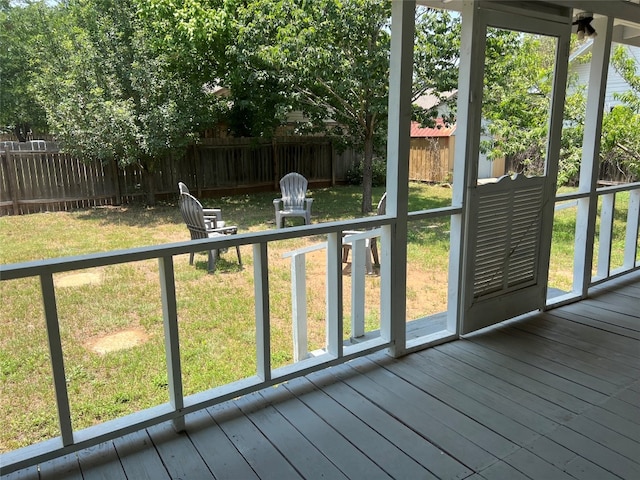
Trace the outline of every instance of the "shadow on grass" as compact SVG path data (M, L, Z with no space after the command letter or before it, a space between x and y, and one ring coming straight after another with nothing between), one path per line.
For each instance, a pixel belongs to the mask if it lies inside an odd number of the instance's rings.
M273 200L280 197L279 192L259 192L255 193L213 198L205 198L199 199L205 208L221 208L226 223L238 226L240 231L247 230L264 230L276 228ZM127 205L96 207L79 212L78 219L92 221L102 224L112 224L146 228L169 224L180 225L184 223L179 211L177 197L175 201L162 201L153 206L148 206L141 203L131 203ZM314 199L312 210L312 223L320 223L361 217L362 187L349 185L309 190L308 195ZM450 193L443 188L442 196L429 196L429 189L442 187L431 187L419 184L410 184L410 210L423 210L442 207L450 205ZM385 191L384 187L373 187L373 215L375 212L375 206ZM286 225L303 225L302 221L297 223L293 220Z

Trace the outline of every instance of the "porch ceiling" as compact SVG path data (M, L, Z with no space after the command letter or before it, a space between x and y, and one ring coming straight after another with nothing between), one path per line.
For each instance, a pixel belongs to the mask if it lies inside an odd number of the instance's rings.
M499 4L502 8L518 10L525 9L535 10L543 14L551 15L559 7L569 7L573 9L575 15L581 12L592 12L596 18L600 16L614 16L613 42L619 43L640 46L640 0L531 0L525 1L503 0L492 1L480 0L484 4ZM449 10L462 11L463 0L417 0L416 4L438 8L445 8Z

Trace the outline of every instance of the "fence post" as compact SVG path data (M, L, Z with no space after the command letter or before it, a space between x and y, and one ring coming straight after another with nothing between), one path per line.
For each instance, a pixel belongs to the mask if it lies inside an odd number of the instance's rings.
M121 192L119 176L119 173L116 160L110 161L111 167L112 180L115 193L115 205L121 205L122 203Z
M19 215L18 191L15 164L12 151L8 149L6 150L7 166L7 172L8 180L12 203L12 210L14 215Z

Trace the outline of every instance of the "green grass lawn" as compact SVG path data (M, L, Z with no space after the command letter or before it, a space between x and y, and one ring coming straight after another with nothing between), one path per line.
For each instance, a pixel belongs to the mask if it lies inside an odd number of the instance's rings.
M157 261L147 261L92 269L90 279L75 284L71 274L54 276L74 429L78 429L168 401L162 313ZM223 254L214 275L207 274L205 253L197 254L195 267L188 264L188 254L174 258L184 390L187 395L255 374L255 332L252 251L247 245L242 248L244 268L238 268L234 250ZM2 405L0 451L6 451L59 435L39 283L36 278L0 282L3 309L0 313L0 390ZM189 240L189 236L176 204L166 203L150 207L138 205L95 208L77 211L0 217L0 262L4 264ZM408 251L407 312L409 320L445 310L449 240L449 218L410 223ZM290 260L281 258L285 252L324 240L324 238L306 238L269 243L269 265L272 360L275 367L292 363L291 286ZM204 206L221 207L226 221L238 225L240 233L276 228L272 200L278 195L273 192L203 200ZM307 275L309 350L322 347L325 339L325 253L320 251L307 255ZM313 223L360 217L360 187L342 186L313 190ZM568 210L556 215L552 271L557 267L558 286L568 289L564 278L571 278L572 248L575 215ZM450 206L451 190L444 187L412 184L410 190L410 211ZM367 329L376 329L379 321L379 277L368 277L366 283ZM139 342L135 347L101 353L95 349L106 338L125 333L134 334ZM349 336L350 280L345 274L345 337ZM384 191L379 187L374 190L374 205ZM624 209L622 198L617 204Z

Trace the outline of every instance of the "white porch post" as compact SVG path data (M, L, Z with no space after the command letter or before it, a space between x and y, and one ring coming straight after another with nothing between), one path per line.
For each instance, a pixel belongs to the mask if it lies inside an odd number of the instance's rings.
M584 130L582 156L580 171L579 189L581 193L589 192L589 196L578 200L575 236L573 291L580 294L582 298L586 297L591 278L591 270L593 262L593 250L596 222L598 198L596 194L597 182L599 171L599 158L604 100L610 55L613 26L613 17L595 19L593 24L598 34L593 43L586 107L586 114Z
M391 354L397 357L403 355L406 349L406 282L408 198L408 168L410 152L410 135L414 32L415 28L415 1L393 0L392 7L389 103L388 124L387 171L387 197L386 214L396 218L396 224L391 228L384 226L381 237L381 337L392 342Z

